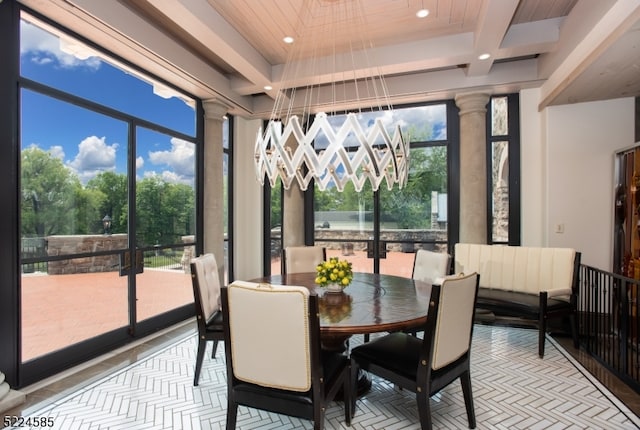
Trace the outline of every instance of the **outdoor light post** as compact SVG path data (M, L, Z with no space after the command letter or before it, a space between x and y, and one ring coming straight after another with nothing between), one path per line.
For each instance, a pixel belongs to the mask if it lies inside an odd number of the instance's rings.
M107 213L102 220L103 227L104 231L104 235L110 235L111 233L111 226L112 220L111 218Z

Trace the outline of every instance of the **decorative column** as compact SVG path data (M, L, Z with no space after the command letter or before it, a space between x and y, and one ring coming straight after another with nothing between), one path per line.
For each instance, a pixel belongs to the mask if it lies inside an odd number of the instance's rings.
M305 223L304 202L304 193L300 188L297 181L293 181L289 189L284 191L283 200L283 224L282 229L283 241L282 245L284 249L288 246L301 246L305 245L304 228ZM290 138L286 145L291 148L293 154L297 148L298 144L295 139Z
M5 376L4 373L0 372L0 413L7 411L25 402L26 397L24 393L18 391L12 390L9 385L5 380Z
M4 373L0 372L0 401L2 401L4 397L8 394L10 390L10 386L9 385L5 380L5 378Z
M460 232L459 242L464 243L487 243L487 183L486 152L486 106L489 100L490 94L479 92L456 95L455 102L459 109L460 127Z
M304 195L296 182L291 185L290 190L285 190L283 197L283 248L290 246L301 246L305 245L304 230Z
M204 173L203 188L204 192L203 207L203 249L205 253L213 253L217 262L221 284L224 279L224 221L223 159L223 125L224 117L229 110L229 106L217 100L208 100L203 102L204 114Z

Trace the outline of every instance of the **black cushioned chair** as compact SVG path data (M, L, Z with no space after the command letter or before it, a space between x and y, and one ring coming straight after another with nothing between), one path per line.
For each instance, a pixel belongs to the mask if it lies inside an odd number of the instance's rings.
M198 385L206 347L208 341L213 341L212 358L215 358L218 342L224 340L224 333L222 321L222 313L220 307L220 284L217 264L214 255L209 253L193 259L190 264L198 331L198 345L194 381L194 386Z
M441 286L433 285L431 293L428 318L423 328L425 337L420 339L409 334L400 332L392 333L376 339L355 348L351 352L353 375L359 367L389 381L402 388L416 393L419 418L422 430L433 429L429 398L456 380L460 379L468 418L469 428L475 428L476 424L470 376L470 353L475 304L477 297L479 275L474 274L446 277Z
M352 414L350 360L343 354L321 352L319 314L317 296L304 287L275 285L237 281L222 289L222 303L224 327L227 344L225 349L228 388L227 429L235 429L238 405L313 420L315 430L324 428L325 412L329 404L341 390L344 394L345 422L350 425Z

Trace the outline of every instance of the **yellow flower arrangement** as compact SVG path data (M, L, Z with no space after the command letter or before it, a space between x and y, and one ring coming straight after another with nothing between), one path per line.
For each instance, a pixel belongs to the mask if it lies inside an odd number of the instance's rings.
M332 257L327 261L322 262L316 266L316 270L317 274L315 279L315 283L322 287L325 287L330 284L337 284L344 288L350 284L353 278L352 263L345 260L340 260L336 257Z

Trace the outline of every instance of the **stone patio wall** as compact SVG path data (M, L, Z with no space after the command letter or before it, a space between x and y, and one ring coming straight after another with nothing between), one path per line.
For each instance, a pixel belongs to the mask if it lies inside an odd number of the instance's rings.
M127 240L128 236L125 234L116 234L112 235L59 235L47 237L47 254L50 256L61 256L73 254L124 249L127 247ZM84 273L107 272L119 270L119 256L115 255L94 256L54 261L48 262L48 274L53 275L63 274Z

